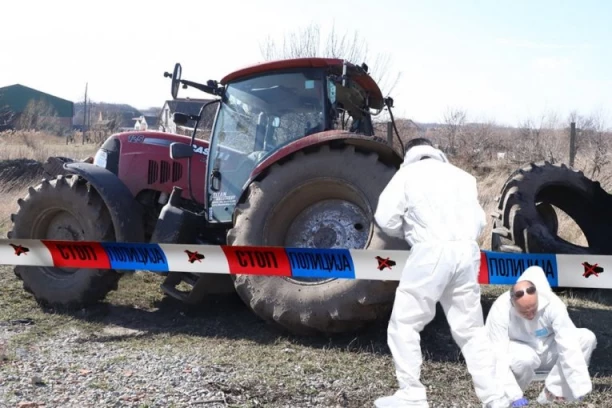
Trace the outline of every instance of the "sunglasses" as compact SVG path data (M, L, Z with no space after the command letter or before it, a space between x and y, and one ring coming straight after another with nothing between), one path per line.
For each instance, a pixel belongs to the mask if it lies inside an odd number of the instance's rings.
M513 293L512 296L516 299L523 297L525 294L526 293L530 295L533 295L536 291L536 290L535 286L531 286L523 290L518 290Z

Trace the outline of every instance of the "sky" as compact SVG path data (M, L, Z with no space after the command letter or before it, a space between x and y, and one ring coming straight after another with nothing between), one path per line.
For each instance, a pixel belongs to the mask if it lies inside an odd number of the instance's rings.
M338 33L358 34L372 54L388 55L390 63L385 72L390 78L400 73L400 79L390 94L395 101L394 115L420 122L442 122L447 109L464 109L470 121L492 120L499 124L513 126L524 120L555 112L563 121L571 110L584 115L599 114L612 127L612 1L486 1L314 0L302 1L270 0L218 2L177 0L164 2L133 0L106 0L102 2L58 0L21 0L3 3L0 18L4 39L0 56L0 87L18 83L76 102L82 101L86 82L91 101L126 103L138 108L159 107L170 97L170 80L162 75L178 62L182 64L183 78L203 82L209 79L219 79L231 71L263 61L261 46L268 37L280 42L290 33L314 23L321 26L323 38L332 25ZM180 96L209 97L198 90L181 90ZM364 61L373 69L373 61Z

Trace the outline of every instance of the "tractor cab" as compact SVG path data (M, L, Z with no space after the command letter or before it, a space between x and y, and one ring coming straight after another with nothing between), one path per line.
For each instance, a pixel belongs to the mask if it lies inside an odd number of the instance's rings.
M367 73L367 66L360 67L338 59L305 58L270 62L249 67L229 74L219 82L210 81L205 85L181 79L181 65L176 64L172 77L172 97L176 98L179 85L190 86L219 97L213 102L220 104L209 141L206 182L208 219L214 223L230 223L235 205L249 180L252 173L259 164L290 144L298 140L327 131L348 131L372 137L373 131L370 109L382 110L384 103L380 89ZM175 143L171 148L172 159L193 156L193 148ZM179 113L174 116L175 121L195 119ZM198 121L193 132L195 137Z

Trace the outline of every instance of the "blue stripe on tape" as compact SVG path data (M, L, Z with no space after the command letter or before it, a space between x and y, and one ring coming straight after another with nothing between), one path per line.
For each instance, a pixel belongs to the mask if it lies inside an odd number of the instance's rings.
M486 255L486 259L489 276L489 284L510 285L514 284L520 276L528 267L536 265L543 269L548 281L552 287L558 287L558 272L556 256L554 254L520 253L507 253L484 251Z
M101 244L109 257L111 269L140 270L146 270L162 272L167 272L169 268L166 256L162 249L156 244L124 243L110 243L106 242Z
M293 277L310 278L336 278L355 279L355 270L353 260L349 250L345 249L337 249L329 250L325 249L303 248L285 248L290 264Z

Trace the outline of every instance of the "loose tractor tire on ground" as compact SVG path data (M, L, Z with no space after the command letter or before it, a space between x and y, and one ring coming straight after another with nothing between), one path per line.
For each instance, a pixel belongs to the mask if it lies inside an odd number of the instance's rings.
M599 182L588 179L582 172L570 168L563 164L553 164L549 162L540 162L527 165L511 174L502 189L497 208L493 216L493 226L491 245L493 251L508 252L567 254L587 254L612 255L612 219L609 214L612 203L612 196L603 189ZM558 213L555 208L563 211L576 223L583 233L588 245L581 246L560 237Z

